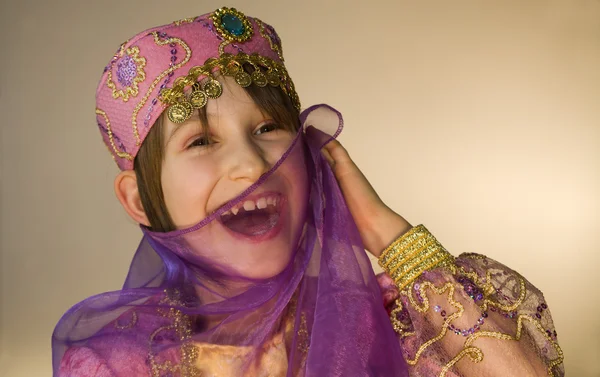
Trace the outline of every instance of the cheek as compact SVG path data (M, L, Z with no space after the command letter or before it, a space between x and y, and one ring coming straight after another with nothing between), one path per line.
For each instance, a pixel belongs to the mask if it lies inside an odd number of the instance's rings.
M185 228L194 225L206 217L206 205L212 188L217 178L217 174L214 165L210 164L201 164L191 160L187 161L178 161L177 164L165 162L163 166L162 180L163 192L167 209L171 217L177 228Z
M286 161L282 166L288 181L291 187L291 192L293 197L292 202L294 205L293 211L298 215L302 215L308 202L309 182L305 153L300 143L291 153Z

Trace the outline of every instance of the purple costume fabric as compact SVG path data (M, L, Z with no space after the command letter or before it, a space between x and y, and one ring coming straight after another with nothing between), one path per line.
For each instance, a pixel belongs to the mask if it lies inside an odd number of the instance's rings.
M96 366L98 376L201 376L205 353L198 353L197 344L244 347L248 351L237 357L236 375L261 375L254 371L266 351L265 345L282 330L283 318L291 318L292 329L285 347L287 358L287 376L408 376L407 368L397 339L383 305L380 290L356 228L331 169L320 153L321 147L341 132L343 120L338 112L324 104L306 109L301 115L301 130L276 165L247 190L192 228L166 233L155 233L143 228L144 236L132 262L122 290L90 297L71 308L58 323L52 337L54 376L61 376L61 359L71 356L74 349L102 359L102 368ZM289 232L289 250L273 251L290 253L289 263L278 275L264 279L249 279L228 269L227 263L214 256L227 254L228 239L220 236L220 215L256 191L277 186L278 168L306 169L308 173L305 209L290 216L301 216L300 227Z

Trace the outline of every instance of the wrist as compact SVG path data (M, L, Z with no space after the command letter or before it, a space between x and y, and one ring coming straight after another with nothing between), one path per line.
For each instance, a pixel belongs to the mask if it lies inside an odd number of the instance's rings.
M379 258L382 252L395 240L411 229L412 225L402 217L388 208L389 212L383 216L378 216L372 228L373 238L370 247L366 247L375 257Z

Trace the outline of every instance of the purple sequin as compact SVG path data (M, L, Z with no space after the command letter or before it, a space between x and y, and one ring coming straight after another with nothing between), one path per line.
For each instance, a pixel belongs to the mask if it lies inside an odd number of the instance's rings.
M451 331L458 335L467 336L473 334L481 329L481 327L484 323L487 316L488 315L485 311L474 326L468 329L460 329L455 326L452 324L447 325L447 328ZM442 317L444 317L446 313L444 311Z
M277 44L277 46L281 48L281 41L274 29L273 27L267 24L264 24L265 29L266 33L273 42Z
M114 133L112 133L113 140L119 149L120 151L127 152L125 145L122 142L118 136ZM101 131L102 132L108 136L108 130L101 121L97 120L97 124Z
M457 281L463 286L464 292L476 302L481 301L484 297L484 296L481 290L472 280L467 277L463 276L458 276Z
M134 60L129 56L125 54L117 63L117 79L120 84L127 87L131 86L135 77L137 76L137 66Z

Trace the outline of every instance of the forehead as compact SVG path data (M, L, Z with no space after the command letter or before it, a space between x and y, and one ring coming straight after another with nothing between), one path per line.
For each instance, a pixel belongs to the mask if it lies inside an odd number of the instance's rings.
M261 112L261 110L246 90L236 83L232 77L224 76L218 76L217 79L222 84L223 92L219 98L209 100L206 106L206 113L208 117L215 117L241 115L244 113L255 111Z

